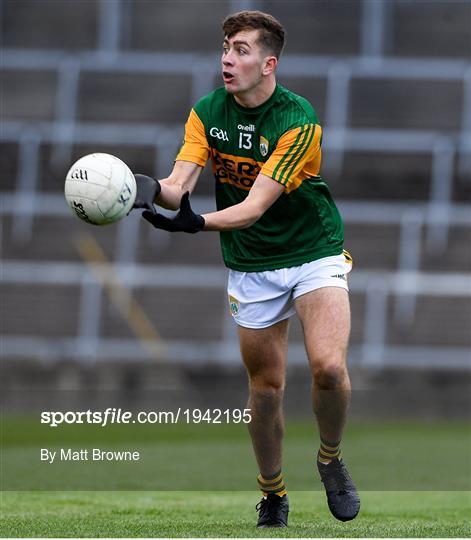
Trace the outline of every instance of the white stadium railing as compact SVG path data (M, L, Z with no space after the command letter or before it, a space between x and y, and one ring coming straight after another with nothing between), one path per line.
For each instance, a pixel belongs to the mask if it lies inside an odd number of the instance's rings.
M210 266L180 265L115 265L110 272L110 266L97 264L92 268L80 263L34 262L27 264L22 261L8 261L3 264L1 281L5 283L64 286L69 285L79 285L82 289L82 299L78 333L74 338L53 339L36 336L2 336L2 355L10 357L39 358L43 360L74 359L91 360L150 359L156 356L141 340L101 338L98 331L101 308L103 282L131 290L136 287L145 288L188 287L191 282L191 288L218 289L225 297L226 269ZM363 344L352 348L350 359L352 363L368 366L435 367L462 368L470 365L469 349L462 347L393 346L385 344L386 328L386 301L388 296L403 297L421 295L440 297L471 297L471 275L463 273L426 273L412 271L386 272L357 271L350 278L350 288L352 293L366 293L366 309ZM191 362L239 362L239 357L235 327L230 318L224 301L224 315L228 322L224 338L220 341L203 342L165 340L161 345L165 350L164 359ZM290 363L305 363L304 346L294 342L290 349Z
M438 347L423 346L409 347L391 346L386 343L387 309L387 297L394 297L397 318L410 324L414 323L415 303L418 295L471 298L471 275L464 273L428 273L417 271L421 247L419 229L436 223L434 215L425 204L338 202L346 223L397 224L401 226L399 257L399 267L393 272L356 270L351 276L350 285L352 292L366 294L363 345L352 348L351 361L362 365L375 366L397 365L415 367L445 366L451 368L468 366L470 361L469 349L460 347ZM134 263L134 250L125 253L118 242L115 262L104 266L94 265L96 271L107 278L100 278L84 263L10 260L2 264L1 281L6 284L29 284L53 286L76 285L82 289L77 337L52 340L35 336L3 336L1 351L3 356L34 357L44 359L70 358L110 360L124 358L149 359L156 355L149 347L140 346L136 340L120 340L100 337L99 330L104 286L118 284L127 290L149 287L164 288L169 287L216 288L225 296L226 271L223 267L186 265L150 265ZM218 342L165 341L165 358L191 362L207 361L238 362L238 349L234 344L235 330L225 307L222 317L226 317L224 339ZM21 196L10 193L4 195L0 209L0 218L16 214L21 221L22 211L31 216L70 216L62 195L36 193L34 204L21 204ZM119 225L118 236L124 246L136 246L139 216L135 215ZM471 227L471 213L468 205L455 205L448 206L447 219L448 224ZM214 203L211 198L194 197L193 206L197 212L210 209ZM291 363L303 362L305 357L303 347L295 343L291 348ZM411 215L415 234L411 234Z

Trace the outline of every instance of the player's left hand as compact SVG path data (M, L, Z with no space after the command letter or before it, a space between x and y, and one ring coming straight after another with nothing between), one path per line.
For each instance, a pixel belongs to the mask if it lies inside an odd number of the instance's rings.
M156 215L156 211L154 205L154 199L161 193L161 187L159 182L155 179L146 175L140 174L135 174L136 186L137 189L136 198L132 208L146 208Z
M171 219L159 214L155 214L151 211L147 210L142 213L143 218L150 222L154 227L171 232L180 232L195 233L200 231L204 228L205 222L204 218L201 215L195 214L191 208L189 200L189 192L186 192L181 199L179 212L175 217Z

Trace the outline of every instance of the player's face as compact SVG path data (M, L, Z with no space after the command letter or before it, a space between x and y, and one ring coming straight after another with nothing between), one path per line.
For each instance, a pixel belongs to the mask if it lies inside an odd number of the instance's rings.
M248 30L239 32L228 38L224 38L222 60L222 74L225 87L228 92L236 95L249 93L260 85L263 79L262 73L263 69L265 56L262 48L257 42L258 30Z

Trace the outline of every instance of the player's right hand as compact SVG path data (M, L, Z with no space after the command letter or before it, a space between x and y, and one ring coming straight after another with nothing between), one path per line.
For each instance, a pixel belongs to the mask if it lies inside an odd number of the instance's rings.
M178 232L195 233L203 230L205 224L205 220L202 215L195 214L192 209L189 200L189 193L188 191L182 195L179 212L174 218L170 219L161 214L145 211L142 213L142 217L151 223L156 228L165 230L171 232Z
M155 197L159 195L161 191L160 183L154 178L141 174L135 174L137 190L136 197L133 208L144 208L149 210L155 214L157 213L154 204Z

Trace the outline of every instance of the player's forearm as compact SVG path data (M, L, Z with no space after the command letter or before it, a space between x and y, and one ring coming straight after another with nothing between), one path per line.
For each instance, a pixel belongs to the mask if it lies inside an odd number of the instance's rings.
M256 205L247 200L243 201L243 202L227 208L223 210L202 215L205 221L204 231L225 231L242 229L250 227L253 224L260 218L264 211Z
M191 193L202 170L202 166L192 162L182 161L176 161L173 170L169 176L159 181L161 190L154 202L164 208L171 210L178 210L183 195L187 192Z
M181 199L184 192L179 184L174 183L169 181L169 179L164 179L159 181L161 188L160 194L156 197L154 202L158 205L166 209L171 210L176 210L179 208Z

